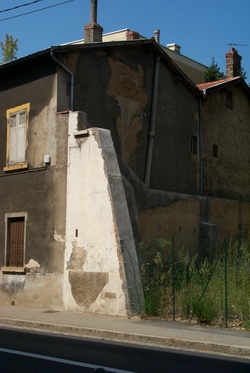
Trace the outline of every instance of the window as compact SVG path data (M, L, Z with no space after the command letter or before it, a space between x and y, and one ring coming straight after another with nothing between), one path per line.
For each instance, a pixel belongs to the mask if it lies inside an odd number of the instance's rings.
M213 155L214 158L218 158L218 145L214 144L213 145L212 151Z
M190 150L192 154L197 154L197 137L195 136L191 136L190 146Z
M10 271L17 272L24 272L24 260L26 241L26 229L27 213L24 212L20 213L15 213L5 214L5 267L0 268L4 272Z
M4 171L27 168L26 150L27 148L27 134L30 105L29 103L7 110L6 114L7 122L7 133L6 156L6 166L4 169Z
M229 109L233 109L233 93L231 91L227 91L226 94L226 107L231 108Z

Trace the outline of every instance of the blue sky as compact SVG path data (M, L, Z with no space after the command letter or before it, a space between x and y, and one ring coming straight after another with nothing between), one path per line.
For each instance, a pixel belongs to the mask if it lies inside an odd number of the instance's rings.
M247 73L247 81L250 82L250 29L249 25L250 11L250 0L153 0L98 0L98 22L103 28L105 33L126 28L132 29L149 38L154 35L154 29L161 29L160 41L163 45L174 43L181 45L181 53L206 65L210 65L213 56L221 69L225 73L225 54L230 48L229 43L246 44L246 46L234 46L242 57L242 65ZM32 2L35 0L1 0L0 7L0 40L4 42L6 32L19 40L17 58L33 53L51 46L60 44L83 38L83 28L90 20L90 0L74 0L52 8L11 19L4 19L61 3L68 0L42 0L32 5L21 7L15 10L9 11L4 10Z

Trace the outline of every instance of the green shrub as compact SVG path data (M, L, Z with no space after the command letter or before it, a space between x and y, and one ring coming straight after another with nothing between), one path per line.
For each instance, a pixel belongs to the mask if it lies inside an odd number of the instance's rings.
M144 316L168 317L173 315L190 321L194 316L198 322L209 324L215 321L226 320L243 325L250 325L250 247L243 242L231 242L228 246L216 244L215 246L218 250L208 257L196 255L190 255L189 246L185 247L188 241L181 239L181 245L175 245L174 262L172 257L174 240L161 240L151 241L149 246L142 243L137 246L140 266L141 278L144 290L145 301L144 308ZM192 244L192 253L194 248Z
M215 303L211 298L207 297L203 299L197 299L199 298L194 299L192 306L193 310L193 315L197 318L198 322L207 324L211 324L212 321L214 321L218 314L218 311Z

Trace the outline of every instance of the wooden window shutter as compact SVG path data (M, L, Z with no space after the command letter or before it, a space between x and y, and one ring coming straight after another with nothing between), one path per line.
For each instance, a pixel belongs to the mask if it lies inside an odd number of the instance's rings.
M26 123L27 119L26 110L22 110L22 111L12 114L9 119L9 145L8 164L11 165L16 164L25 163L26 159Z
M11 115L9 119L9 146L8 163L9 165L17 163L16 162L16 158L17 140L17 115L15 114L13 115Z
M26 111L23 111L19 113L18 127L17 150L17 163L24 163L26 160Z
M18 218L13 218L9 219L9 225L8 229L9 233L8 242L8 254L9 262L7 265L11 267L21 267L25 264L23 263L24 259L24 217L16 217Z

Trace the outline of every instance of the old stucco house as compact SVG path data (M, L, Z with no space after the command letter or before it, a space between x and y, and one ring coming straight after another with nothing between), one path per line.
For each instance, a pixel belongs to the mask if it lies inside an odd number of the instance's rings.
M245 145L238 148L237 157L243 160L243 167L236 170L233 183L228 182L227 166L223 165L223 159L232 162L235 155L229 152L230 141L241 141L244 133L245 141L249 143L249 89L240 78L230 83L235 92L234 109L227 116L230 120L230 127L223 124L224 143L221 138L216 142L219 127L223 123L224 96L211 88L205 92L192 81L154 39L137 39L102 43L100 39L102 30L95 20L85 27L85 43L54 47L0 66L0 186L1 206L0 229L0 294L2 303L42 307L54 307L119 315L127 315L140 310L143 300L136 251L136 241L180 234L198 241L201 229L210 225L216 226L219 240L226 234L237 236L250 225L249 189L249 171L245 168L249 158ZM211 174L210 162L220 163L220 175L215 174L216 183L209 189ZM211 143L217 145L217 160L210 160ZM213 116L214 103L210 104L210 99L215 101L218 115Z
M211 204L218 207L218 201L226 202L224 208L217 210L211 208L210 219L224 236L231 237L238 237L249 242L250 236L250 218L249 214L250 190L250 151L249 147L250 115L250 91L249 87L240 75L241 73L241 57L236 49L232 48L226 54L226 78L218 81L200 84L197 86L203 91L205 98L202 107L201 145L203 154L202 163L202 194L215 198L211 198Z

